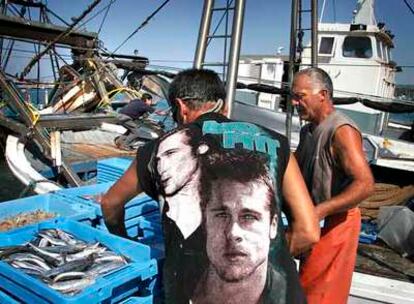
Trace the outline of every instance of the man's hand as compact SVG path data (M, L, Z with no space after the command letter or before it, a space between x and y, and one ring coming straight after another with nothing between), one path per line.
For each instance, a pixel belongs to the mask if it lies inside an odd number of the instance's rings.
M134 160L131 165L124 174L102 197L100 201L105 223L109 231L120 236L126 237L127 235L125 225L125 204L131 199L143 191L139 187L136 169L136 160Z

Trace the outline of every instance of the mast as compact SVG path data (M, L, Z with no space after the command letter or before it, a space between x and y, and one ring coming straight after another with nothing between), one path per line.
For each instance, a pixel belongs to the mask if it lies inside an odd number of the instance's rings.
M213 67L223 67L223 73L222 78L226 85L226 98L229 116L231 117L237 81L238 68L244 18L245 0L226 1L226 6L222 7L215 6L215 0L205 0L201 20L197 46L193 66L196 68ZM224 39L223 63L209 63L205 62L208 45L214 39ZM223 12L222 16L217 27L213 31L211 28L211 21L213 13ZM233 16L231 32L232 33L228 34L229 11L233 11ZM224 34L216 34L218 27L225 17ZM230 46L229 53L227 50L227 39L230 39ZM230 6L231 1L235 4Z

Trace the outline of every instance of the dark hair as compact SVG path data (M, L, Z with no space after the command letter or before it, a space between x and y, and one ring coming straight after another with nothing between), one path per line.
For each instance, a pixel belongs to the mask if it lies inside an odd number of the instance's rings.
M152 101L153 98L151 94L147 93L143 93L141 97L143 99L141 100L151 99Z
M168 99L171 106L174 107L176 98L181 98L188 105L190 109L198 109L206 102L212 101L215 102L220 99L224 100L226 96L226 91L223 83L219 77L214 71L206 69L188 69L180 72L175 76L169 88Z
M311 67L300 71L296 73L295 78L301 75L305 75L311 78L312 82L327 90L330 100L331 99L333 98L333 84L331 78L327 72L320 68L315 67Z
M214 187L213 183L219 183L225 180L242 183L248 185L248 183L257 181L264 184L268 190L268 205L271 218L278 212L277 208L275 190L268 169L268 156L259 152L242 149L236 149L228 150L222 149L214 151L208 151L200 158L201 162L201 181L200 185L201 201L201 208L205 209L212 195L212 191L214 191ZM200 150L203 145L200 145Z

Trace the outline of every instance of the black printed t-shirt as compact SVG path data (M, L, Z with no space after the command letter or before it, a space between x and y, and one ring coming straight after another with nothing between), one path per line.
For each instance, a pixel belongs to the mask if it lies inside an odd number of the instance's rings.
M193 201L188 202L188 196L180 196L180 190L174 194L174 188L181 184L190 184L189 179L184 176L186 172L198 172L200 160L194 160L190 154L199 154L203 157L213 145L224 151L235 150L242 150L248 153L258 153L266 155L269 160L269 174L273 179L274 190L276 194L277 214L278 221L276 238L272 239L268 251L268 264L287 283L279 287L270 276L266 282L263 292L263 301L267 303L306 303L300 284L294 263L288 251L283 229L280 210L284 209L282 196L282 180L289 160L290 152L287 140L283 135L250 123L233 121L219 114L210 113L201 116L193 123L183 126L140 148L137 153L137 173L140 186L146 194L161 202L163 227L165 244L165 256L163 275L163 281L166 303L188 303L210 264L206 246L206 234L201 225L204 210L199 212L197 207L202 199L198 196L202 187L194 187ZM277 301L271 302L272 295L278 294ZM203 182L201 177L197 177L199 184ZM243 171L242 164L238 170ZM184 149L181 143L185 143ZM207 139L208 145L204 144Z

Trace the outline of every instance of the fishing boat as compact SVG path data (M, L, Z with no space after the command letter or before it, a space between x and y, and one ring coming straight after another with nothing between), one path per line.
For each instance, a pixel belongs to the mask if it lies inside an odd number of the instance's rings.
M166 72L161 76L155 72L147 71L148 59L141 56L106 53L99 47L97 33L87 32L79 29L80 20L90 13L100 1L95 1L77 18L70 24L53 12L41 1L2 1L0 18L2 42L8 43L8 47L2 47L2 68L0 72L0 83L2 98L5 102L1 110L0 120L5 158L13 174L35 193L44 193L55 190L63 186L76 186L93 182L96 175L96 160L116 156L130 157L134 151L126 151L115 144L115 139L128 131L120 124L115 110L148 91L153 95L158 107L167 107L166 103L157 103L165 99L165 87L170 75ZM157 137L163 130L157 122L163 119L163 125L168 125L170 117L159 117L155 115L139 122L139 139L144 142ZM20 43L23 49L34 45L37 50L29 62L25 62L26 67L16 75L12 54L22 50L14 46ZM40 71L44 69L53 73L53 81L47 82L41 81ZM43 56L50 57L51 66L45 68L42 61ZM50 21L52 12L56 16L61 25L56 25ZM15 10L20 11L18 16L9 15ZM71 52L63 58L61 53L68 53L68 48ZM35 16L44 22L34 20ZM71 56L71 60L67 61L67 56ZM37 67L37 71L32 71L33 67Z
M372 167L392 168L413 173L412 144L408 142L389 138L386 133L391 127L388 113L368 106L373 102L377 105L411 109L411 104L393 98L394 84L394 75L398 67L389 60L389 50L392 46L392 39L383 27L373 24L364 26L361 20L346 25L326 24L319 24L320 66L328 70L335 82L337 101L355 104L337 106L359 122L364 133L364 145ZM260 58L253 56L243 56L239 59L240 44L236 35L240 35L240 20L234 24L232 43L230 53L233 57L226 67L222 77L226 79L229 101L235 99L231 106L232 118L249 121L264 125L279 132L286 132L286 108L282 108L287 96L287 58L279 57ZM385 268L395 269L390 277L386 278L374 273L355 271L349 303L414 303L414 287L405 274L412 263L397 265L374 255L380 263L388 263ZM105 115L82 113L75 122L61 119L71 126L66 134L56 133L42 143L39 148L51 149L49 143L59 147L59 137L71 136L73 124L94 119L93 131L76 131L77 134L92 132L82 141L91 143L94 138L99 142L96 131L98 124L101 132L103 123L106 128L110 119ZM360 91L347 87L346 73L354 71L354 65L363 62L372 74L373 68L380 75L387 75L383 81L383 76L378 76L374 91L364 91L365 86L361 86ZM349 56L343 56L343 44L347 36L370 41L371 51L369 58ZM85 196L97 194L105 190L110 185L103 183L98 183L87 186L58 190L61 195L85 199ZM46 101L41 107L47 109L40 115L39 124L33 124L32 112L27 111L27 119L24 127L8 117L3 123L12 123L16 133L25 134L31 126L36 134L43 134L36 127L42 127L42 118L51 117L44 113L52 110ZM23 167L34 166L33 157L27 161L27 144L15 139L10 138L10 146L9 158L16 155L17 159L10 164L28 162ZM165 92L168 85L168 74L156 73L157 77L151 77L147 86L151 92ZM62 109L61 105L76 98L84 84L77 82L63 91L69 95L63 95L54 106L54 110ZM207 33L201 29L208 26L208 22L201 22L200 37L204 32L205 37L199 39L194 65L200 68L203 64L203 47L199 47L207 40ZM298 132L302 122L294 114L290 134L293 150L298 141ZM70 170L65 169L67 163L59 161L61 149L56 148L52 160L66 174L70 184ZM100 100L109 94L86 90L84 99L92 103ZM135 67L133 62L118 61L113 64L119 67L128 67L129 73L143 74L143 69ZM104 68L110 77L114 68L99 57L95 57L90 66L98 65ZM25 177L26 183L40 186L43 182L36 182L55 175L42 174L34 179ZM234 18L240 18L243 1L236 1ZM4 75L4 87L9 84L10 92L21 90L10 84L10 75ZM49 183L47 189L34 188L36 192L56 191L57 184ZM252 76L252 65L265 67L260 71L268 73L264 76L256 71ZM75 147L79 138L64 139L71 147ZM56 116L44 120L43 128L47 128L47 123L57 122ZM308 55L305 48L302 64L309 64ZM121 86L115 78L111 80L112 85L121 90ZM361 262L365 268L371 267L367 259ZM371 249L367 254L372 256L379 248L373 249L367 245ZM395 273L403 269L399 279L395 279ZM120 155L118 151L113 154L107 152L105 156ZM101 145L93 152L105 150ZM33 174L38 173L42 170L34 169ZM106 93L111 92L102 84ZM158 89L151 88L155 82ZM113 174L113 170L107 170L109 175ZM93 93L101 98L92 98ZM81 129L90 127L81 124ZM120 175L113 176L112 182ZM36 136L42 141L41 135ZM406 177L405 182L411 183ZM209 8L206 4L205 11ZM131 227L136 227L136 222ZM148 71L147 75L153 74Z
M404 124L392 121L389 113L414 113L414 101L397 99L394 95L395 89L395 75L401 70L391 58L391 51L394 47L393 36L383 23L377 24L374 12L374 1L359 1L352 23L318 23L318 66L326 71L331 77L333 81L336 108L351 117L357 124L363 133L365 150L371 166L414 172L414 145L412 137L412 122ZM264 92L256 93L244 89L239 96L234 107L234 117L242 120L251 119L258 123L265 121L265 125L277 131L286 133L285 112L280 108L287 103L282 103L281 95ZM239 65L239 82L258 83L279 88L287 87L286 75L288 60L287 56L269 55L242 55ZM291 137L292 148L295 149L299 141L299 131L302 123L296 115L292 118ZM303 50L300 69L311 65L311 48L309 43Z

